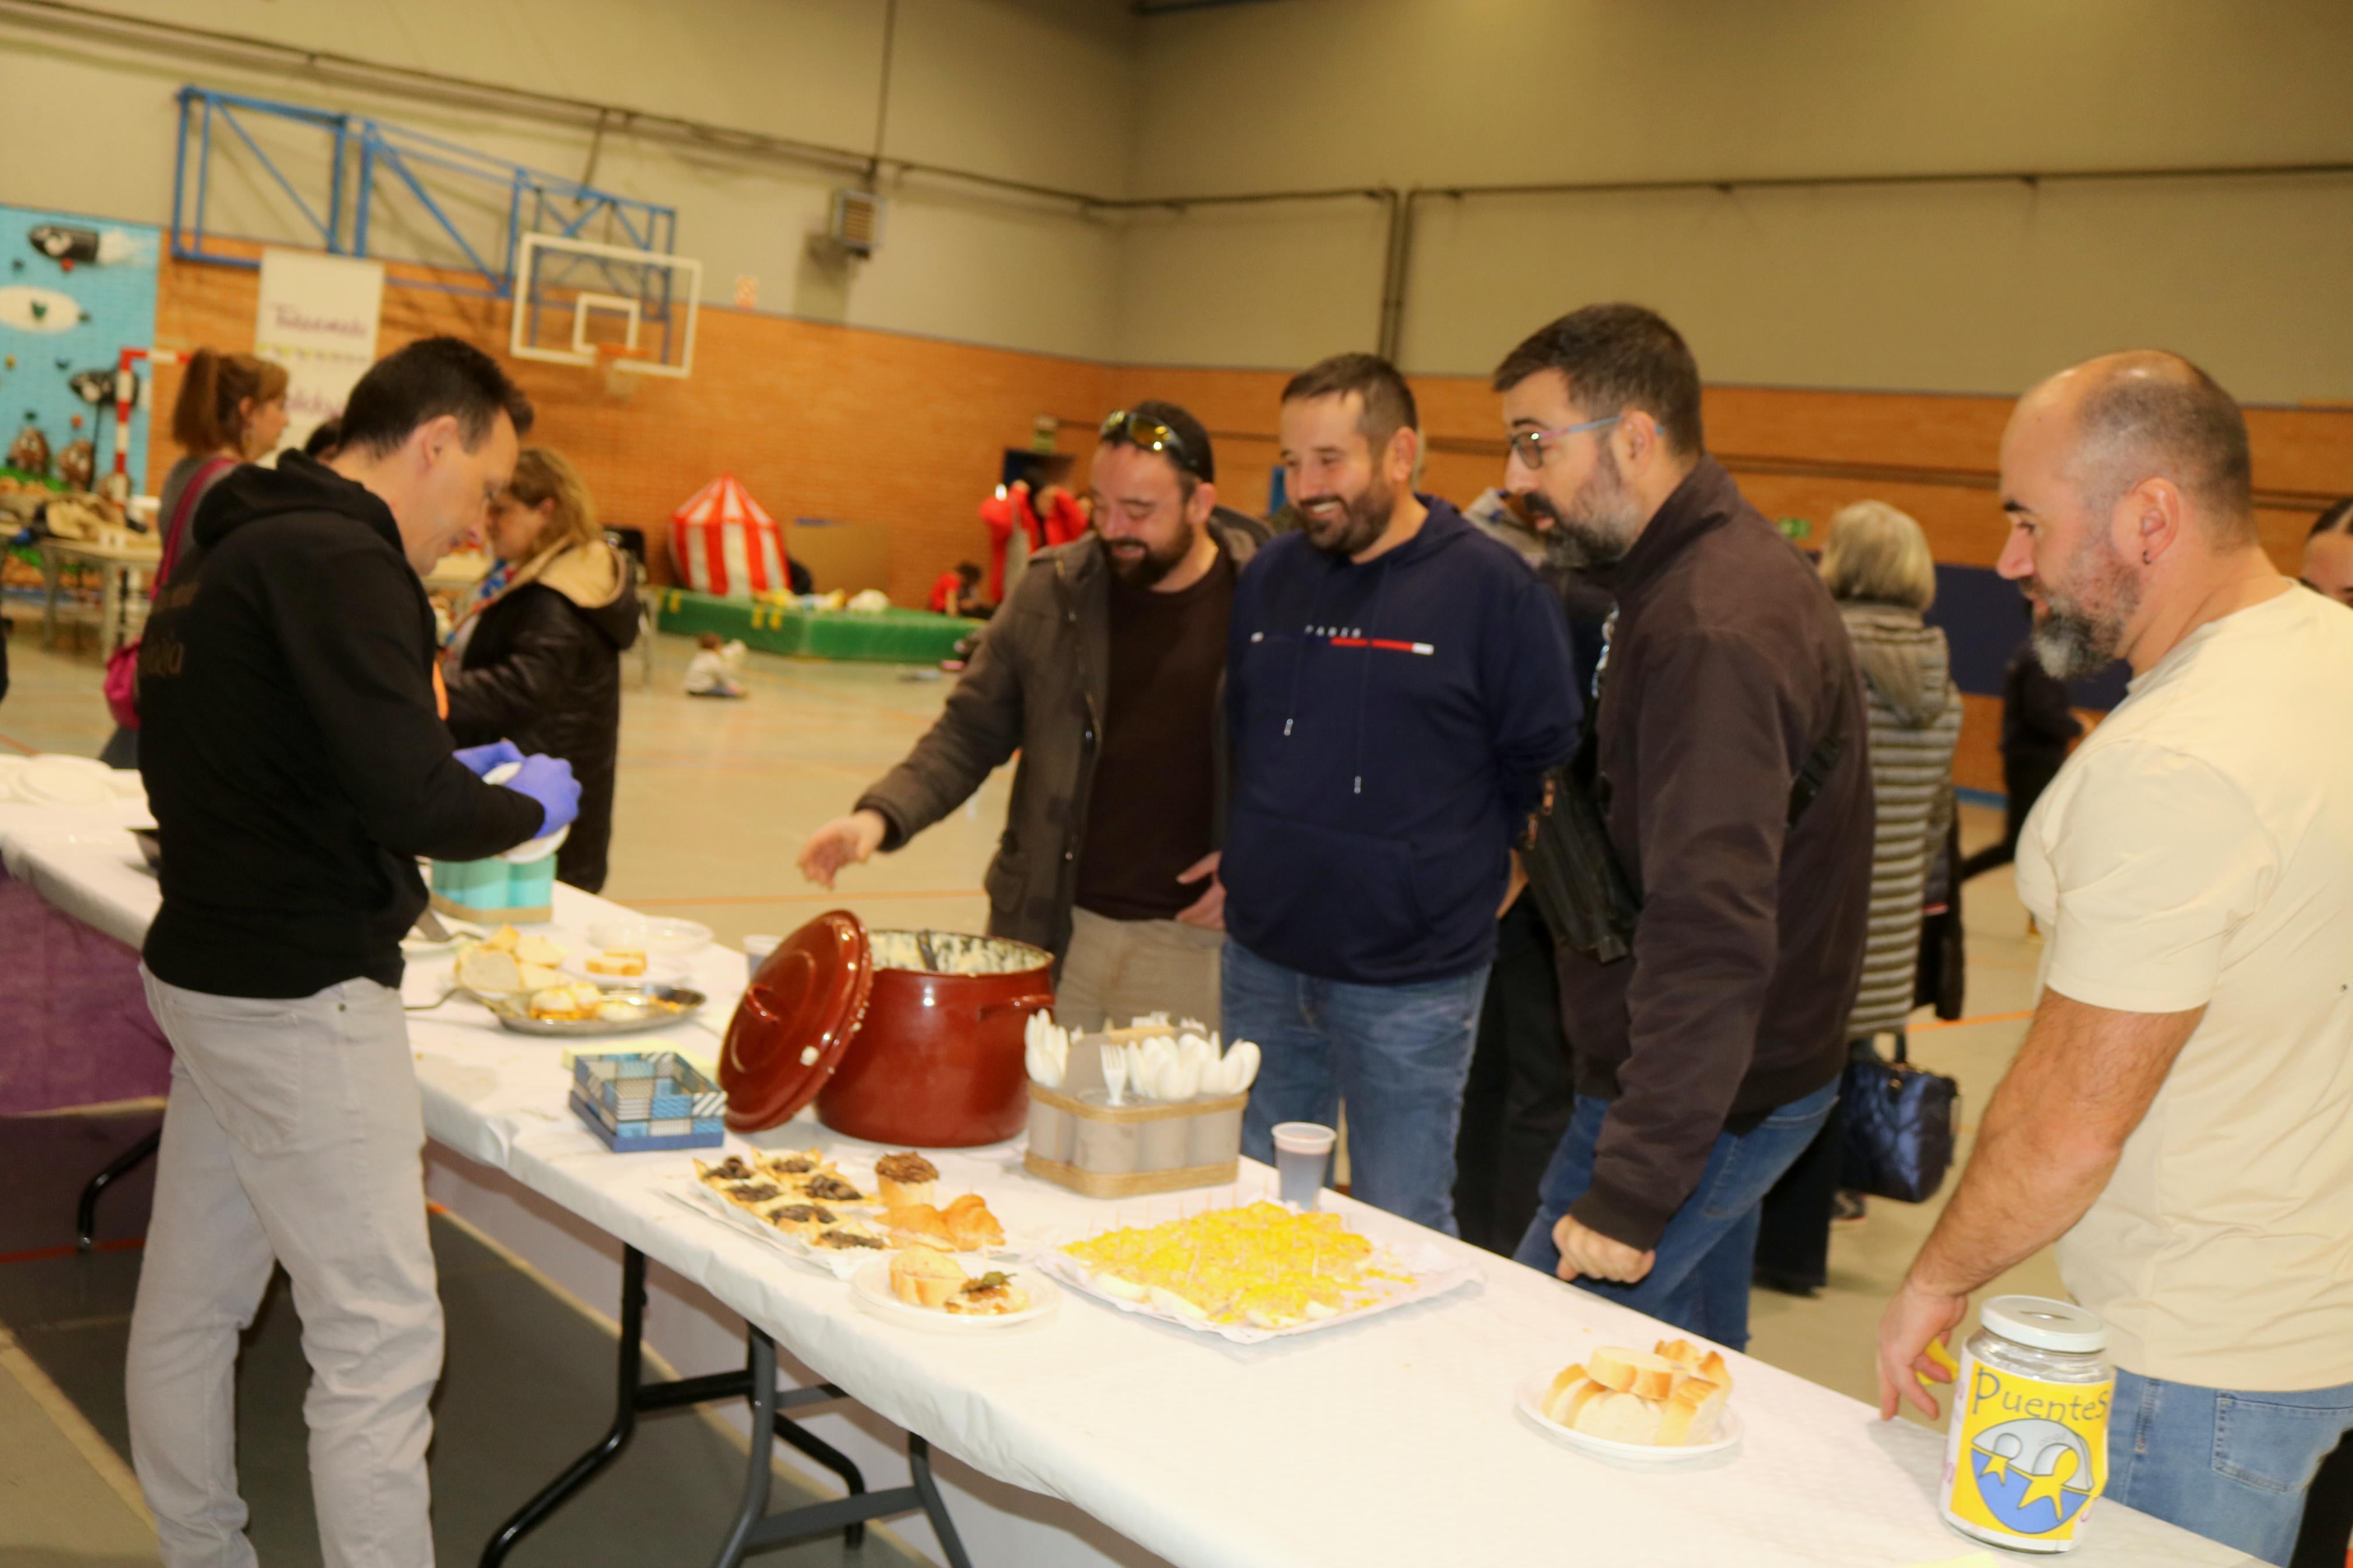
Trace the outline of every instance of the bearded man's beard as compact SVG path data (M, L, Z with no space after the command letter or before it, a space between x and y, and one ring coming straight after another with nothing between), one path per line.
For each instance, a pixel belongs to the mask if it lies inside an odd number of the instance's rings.
M1311 498L1314 502L1337 502L1331 510L1320 512L1309 510L1306 503L1301 506L1303 527L1315 549L1335 556L1354 556L1376 542L1388 527L1397 503L1397 489L1381 479L1373 479L1358 496Z
M2047 673L2063 681L2081 679L2098 673L2119 657L2126 628L2140 602L2141 585L2105 536L2095 536L2082 545L2069 563L2070 584L2063 590L2032 578L2021 584L2040 593L2044 608L2035 616L2031 639L2036 657Z
M1543 531L1549 564L1570 569L1609 566L1623 558L1641 522L1638 503L1626 488L1613 452L1604 444L1595 468L1566 508L1556 505L1540 490L1525 492L1522 498L1530 513L1548 519L1552 526Z

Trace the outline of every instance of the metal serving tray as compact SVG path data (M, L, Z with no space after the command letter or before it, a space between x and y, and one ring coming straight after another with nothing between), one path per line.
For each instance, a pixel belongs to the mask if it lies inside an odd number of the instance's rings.
M608 1037L637 1033L689 1020L709 1000L705 994L690 987L657 983L615 984L599 982L608 999L641 1004L640 1016L628 1019L552 1020L534 1018L528 1014L528 996L489 996L474 994L508 1030L525 1034L563 1037Z

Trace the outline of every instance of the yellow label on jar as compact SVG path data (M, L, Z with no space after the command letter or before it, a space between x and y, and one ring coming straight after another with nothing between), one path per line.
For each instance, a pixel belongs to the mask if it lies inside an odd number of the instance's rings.
M2094 1384L2055 1383L1991 1367L1965 1352L1957 1375L1946 1477L1946 1516L1977 1532L1989 1532L2050 1547L2072 1541L2078 1520L2105 1487L2107 1465L2107 1427L2114 1390L2113 1379Z

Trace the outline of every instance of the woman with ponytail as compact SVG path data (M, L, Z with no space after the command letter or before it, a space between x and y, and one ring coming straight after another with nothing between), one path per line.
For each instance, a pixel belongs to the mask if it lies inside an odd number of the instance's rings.
M261 460L275 449L287 422L288 374L284 366L252 355L197 349L188 360L173 414L172 432L183 453L167 474L159 496L158 525L166 530L167 550L173 532L183 528L209 487L238 462Z
M566 759L581 786L578 815L556 857L558 879L588 891L600 890L606 879L613 805L620 700L620 658L638 635L638 605L630 562L605 540L586 487L567 459L545 447L527 447L521 451L510 486L491 505L486 531L497 563L455 629L442 661L448 698L448 723L461 747L510 739L526 753L541 752Z
M259 461L274 450L287 423L288 373L283 365L250 355L201 348L189 356L173 412L172 433L183 453L167 473L160 492L157 522L162 542L158 566L149 581L150 598L163 587L176 564L195 510L210 489L241 462ZM138 756L134 669L138 645L134 642L118 650L108 667L107 699L119 725L100 757L116 768L136 767Z

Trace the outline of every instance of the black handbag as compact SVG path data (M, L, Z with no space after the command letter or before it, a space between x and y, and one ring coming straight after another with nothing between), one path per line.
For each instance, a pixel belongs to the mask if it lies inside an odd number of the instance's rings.
M1904 1035L1897 1033L1896 1059L1891 1063L1873 1054L1846 1067L1841 1091L1844 1134L1841 1186L1910 1204L1926 1201L1938 1190L1953 1161L1960 1111L1959 1087L1954 1079L1909 1065Z

